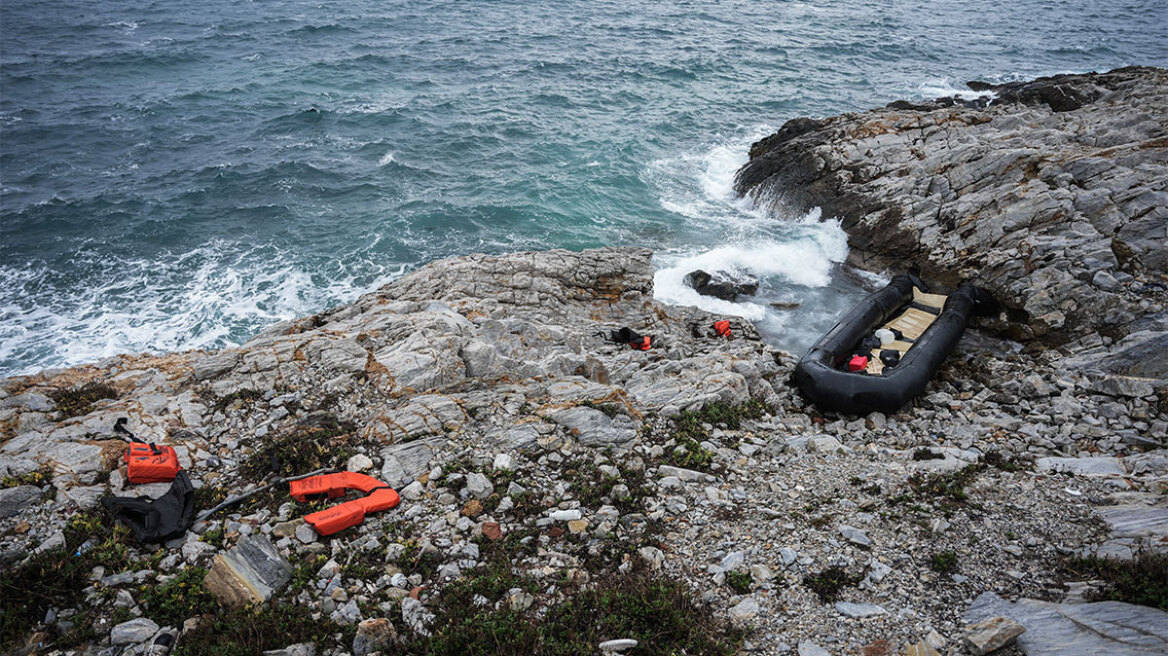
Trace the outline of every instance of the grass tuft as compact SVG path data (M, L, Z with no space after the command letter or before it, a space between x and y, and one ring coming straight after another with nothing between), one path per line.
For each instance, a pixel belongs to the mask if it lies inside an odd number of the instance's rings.
M863 578L863 574L851 574L843 567L833 565L819 572L806 575L803 580L803 584L814 592L820 599L824 603L834 602L844 588L857 586Z

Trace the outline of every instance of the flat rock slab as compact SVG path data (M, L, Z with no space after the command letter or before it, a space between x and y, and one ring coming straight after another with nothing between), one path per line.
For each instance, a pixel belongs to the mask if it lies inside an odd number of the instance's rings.
M227 552L216 556L204 582L206 589L224 605L237 607L252 603L260 603L268 600L273 593L283 588L291 578L293 568L266 536L255 535L242 538L236 546Z
M1110 656L1145 656L1168 653L1168 613L1153 608L1111 601L1082 604L1060 604L1024 598L1012 604L991 592L985 592L978 597L963 617L967 622L976 622L995 617L1011 618L1021 624L1027 631L1017 638L1017 644L1026 654L1048 656L1081 656L1089 654L1106 654Z
M878 605L866 603L837 602L835 605L836 610L847 617L859 619L887 613L886 609Z
M611 418L603 412L592 408L582 407L572 407L572 408L558 409L548 413L548 418L566 428L582 445L598 447L626 444L636 438L635 422L625 415L617 415Z
M0 490L0 519L15 515L23 508L38 500L43 492L39 487L28 485L23 485Z
M429 463L433 455L433 447L437 445L438 440L420 440L391 446L381 450L383 461L381 480L395 489L399 489L412 481L422 474L429 471Z
M1090 458L1047 457L1036 460L1036 467L1039 472L1056 472L1087 476L1123 476L1127 474L1121 459L1104 457Z
M1113 538L1130 538L1143 537L1159 539L1168 539L1168 508L1144 506L1106 506L1095 509L1095 513L1107 523Z

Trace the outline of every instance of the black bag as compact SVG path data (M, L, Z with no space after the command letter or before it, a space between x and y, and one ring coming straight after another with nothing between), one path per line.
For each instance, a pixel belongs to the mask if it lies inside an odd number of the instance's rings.
M622 344L627 344L632 348L636 350L649 350L656 339L652 336L639 334L627 327L623 327L618 330L610 331L609 335L605 336L603 332L597 333L603 338L613 343Z
M882 350L879 355L881 361L885 367L894 367L900 362L900 352L894 349L888 349L886 350Z
M194 489L185 470L180 470L175 477L168 492L154 501L148 497L111 497L102 499L102 505L117 519L132 529L139 541L144 543L161 542L183 535L193 523L195 510Z

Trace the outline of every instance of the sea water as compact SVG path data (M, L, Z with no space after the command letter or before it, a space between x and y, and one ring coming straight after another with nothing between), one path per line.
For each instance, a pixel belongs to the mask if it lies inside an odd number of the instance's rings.
M137 0L4 0L0 10L0 376L89 361L118 353L220 347L242 343L265 325L348 301L434 258L477 252L629 245L655 248L657 298L754 320L777 347L803 349L866 287L846 266L847 240L832 216L770 216L735 196L731 183L752 142L797 116L858 111L902 98L921 99L954 94L971 78L998 82L1137 64L1168 65L1168 11L1163 0L1127 1L903 2L894 0L673 2L352 0L348 2L211 0L195 4ZM742 270L762 277L760 298L733 304L698 296L680 282L693 268Z

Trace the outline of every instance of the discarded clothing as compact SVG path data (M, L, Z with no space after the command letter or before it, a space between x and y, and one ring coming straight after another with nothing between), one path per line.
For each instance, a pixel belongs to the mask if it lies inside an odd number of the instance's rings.
M194 489L185 471L180 470L175 477L168 492L154 501L148 497L113 497L102 499L102 505L119 521L131 528L138 540L144 543L161 542L183 535L193 522L195 508Z

